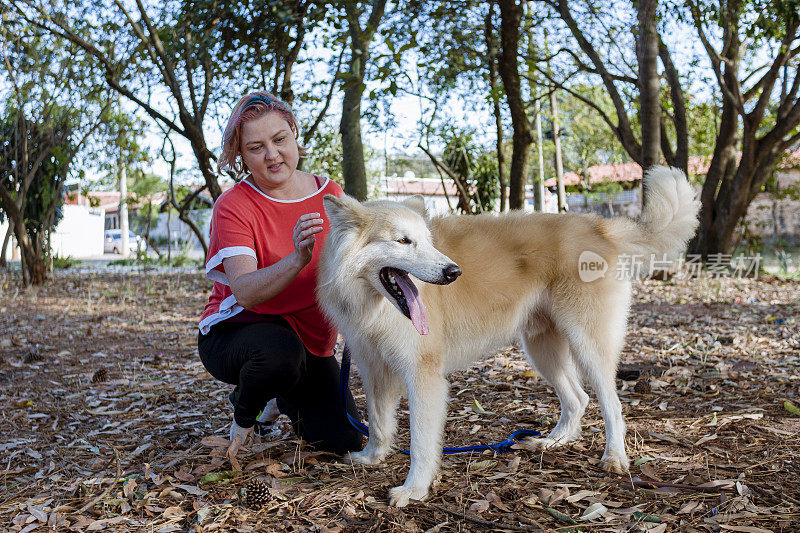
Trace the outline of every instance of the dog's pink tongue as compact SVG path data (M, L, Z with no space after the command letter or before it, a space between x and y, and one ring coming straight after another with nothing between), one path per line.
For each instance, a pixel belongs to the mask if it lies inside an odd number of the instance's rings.
M425 306L420 297L417 289L413 283L407 275L396 275L395 278L398 285L402 291L405 298L408 304L412 323L417 330L421 335L425 335L429 333L428 320L427 312Z

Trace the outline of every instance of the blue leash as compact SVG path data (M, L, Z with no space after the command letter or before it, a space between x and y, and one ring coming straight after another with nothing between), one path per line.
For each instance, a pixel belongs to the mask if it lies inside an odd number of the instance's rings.
M542 436L540 432L533 430L520 429L512 433L510 437L498 443L468 446L462 447L443 447L443 454L447 455L452 454L479 452L490 450L497 453L510 452L512 446L522 439L530 437L537 437ZM347 409L347 394L349 391L349 379L351 360L349 349L345 346L343 351L340 378L340 388L341 398L345 413L350 424L360 433L364 436L369 437L369 431L368 427L355 417L350 414ZM406 455L410 455L409 450L401 449L400 451Z

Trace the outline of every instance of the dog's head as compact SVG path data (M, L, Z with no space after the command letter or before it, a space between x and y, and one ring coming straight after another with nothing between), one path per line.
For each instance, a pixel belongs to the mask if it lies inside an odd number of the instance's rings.
M345 284L360 280L391 302L402 314L409 318L420 334L428 334L427 312L410 275L424 282L443 285L453 282L461 273L461 268L434 247L422 197L415 197L399 202L381 200L369 201L362 204L347 196L338 197L327 195L323 199L326 212L331 222L331 228L321 260L321 283L341 282Z

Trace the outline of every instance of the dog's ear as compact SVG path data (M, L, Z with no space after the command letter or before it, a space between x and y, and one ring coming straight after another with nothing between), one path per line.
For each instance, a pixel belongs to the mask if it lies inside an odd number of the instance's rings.
M426 220L428 220L428 215L425 203L424 197L421 195L414 195L401 201L402 204L410 208L418 213Z
M340 197L328 194L323 197L324 208L333 227L355 227L359 226L364 208L357 200L345 194Z

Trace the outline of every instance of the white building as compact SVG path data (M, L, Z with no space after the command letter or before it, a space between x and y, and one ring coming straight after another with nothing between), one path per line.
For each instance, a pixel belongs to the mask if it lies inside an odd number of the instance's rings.
M55 256L62 257L85 258L103 255L103 246L105 215L103 208L93 208L86 205L74 205L66 204L62 206L63 216L51 236L51 253ZM20 260L20 252L13 234L7 246L6 257L11 260ZM7 219L0 224L0 244L8 231L8 223Z

